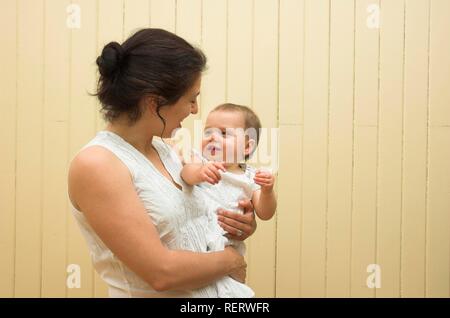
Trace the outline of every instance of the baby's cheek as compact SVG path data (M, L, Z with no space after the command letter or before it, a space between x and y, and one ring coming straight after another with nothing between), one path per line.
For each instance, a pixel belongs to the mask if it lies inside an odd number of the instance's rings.
M208 142L206 139L202 139L201 146L202 153L204 151L206 146L207 146Z

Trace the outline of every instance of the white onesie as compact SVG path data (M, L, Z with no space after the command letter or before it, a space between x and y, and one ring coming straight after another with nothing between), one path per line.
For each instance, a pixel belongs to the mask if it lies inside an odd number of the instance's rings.
M253 192L260 189L260 186L255 183L253 179L257 170L245 164L244 172L241 174L220 171L221 179L218 183L214 185L204 182L198 185L202 190L203 194L207 197L208 210L217 213L210 213L209 220L209 230L207 233L207 246L209 251L220 251L224 250L225 246L232 245L241 255L245 255L245 243L241 241L230 240L225 236L226 232L218 225L217 212L219 208L230 211L234 211L243 215L243 209L239 207L238 202L241 200L248 200L252 198ZM216 282L219 297L226 298L254 297L254 292L246 285L238 282L230 277L226 277ZM198 151L192 150L193 154L203 162L209 162Z

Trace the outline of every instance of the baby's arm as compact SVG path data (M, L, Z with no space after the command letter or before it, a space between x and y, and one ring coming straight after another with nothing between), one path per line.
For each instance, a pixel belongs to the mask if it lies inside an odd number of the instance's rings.
M199 175L199 170L202 165L202 161L195 156L191 154L191 160L188 164L184 159L182 149L176 144L172 142L172 140L165 141L170 145L177 155L183 167L180 175L185 182L190 185L195 185L201 183L198 177Z
M252 197L252 201L254 205L256 213L260 219L264 220L268 220L272 218L276 210L277 206L277 202L275 194L273 189L275 178L271 173L267 172L257 172L254 179L256 184L260 185L261 189L254 192Z
M192 163L185 163L181 172L181 176L184 181L185 182L190 185L195 185L199 184L203 182L207 182L211 184L215 184L219 182L221 178L219 170L226 171L226 170L223 164L218 162L209 162L205 163L192 161Z
M176 144L169 141L165 141L170 144L178 156L183 166L181 173L181 177L184 181L186 183L193 186L199 184L203 182L207 182L213 184L217 184L221 178L219 170L226 171L226 169L222 163L218 162L204 162L194 154L191 154L190 162L186 164L181 148L176 145Z

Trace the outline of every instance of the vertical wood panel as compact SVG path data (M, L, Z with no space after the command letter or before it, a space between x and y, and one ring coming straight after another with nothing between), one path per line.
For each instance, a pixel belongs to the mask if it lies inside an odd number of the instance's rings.
M226 56L227 48L227 15L225 14L227 10L227 0L218 0L216 1L203 1L202 12L202 47L208 59L208 68L203 77L202 83L201 108L201 115L203 126L210 110L219 104L225 102L226 98L226 66L227 60Z
M70 57L70 31L66 26L66 17L64 13L71 1L45 0L45 38L44 99L45 103L44 108L43 177L42 263L42 288L41 297L64 297L66 289L66 229L67 207L66 194L67 184L66 179L67 173L69 101L69 66L68 61Z
M354 142L353 199L352 210L352 232L351 265L350 267L351 279L350 293L351 297L375 297L375 289L369 289L366 283L367 278L369 274L366 272L368 265L375 263L376 230L376 170L377 164L376 160L377 128L363 126L355 129Z
M0 105L4 120L0 128L0 149L2 149L2 157L0 160L0 173L1 177L0 188L0 247L3 256L0 266L0 297L13 297L14 293L15 223L15 200L16 180L15 176L16 172L15 166L16 162L16 139L17 97L16 92L17 76L16 72L17 68L17 12L16 1L2 1L0 4L0 29L9 31L1 33L0 38L2 45L2 49L0 52L0 61L2 61L2 71L5 75L0 78Z
M124 2L124 40L133 34L140 29L149 27L149 16L150 4L149 0L129 0Z
M450 112L449 108L450 98L448 87L450 72L450 44L448 40L449 32L449 21L446 17L450 11L450 2L440 0L431 2L431 14L429 63L429 127L429 139L428 180L426 246L426 297L450 297L449 284L449 240L449 198L450 188L449 184L450 176L448 169L449 156L448 151L450 143L448 127L450 123Z
M97 55L97 2L89 0L76 1L81 7L82 20L81 29L71 29L71 45L70 72L70 113L69 136L69 160L71 160L82 147L94 136L96 129L96 122L98 107L94 97L89 97L88 92L95 92L95 79L97 70L95 62ZM94 293L93 268L88 250L87 245L73 216L68 217L68 245L67 266L71 264L76 264L80 266L81 272L81 288L67 288L67 293L68 297L92 297Z
M401 209L402 161L403 157L402 148L403 120L403 66L404 44L404 0L381 1L382 22L380 32L380 94L378 142L378 182L377 186L378 192L377 202L378 206L377 225L377 264L381 267L382 279L382 287L376 290L376 296L381 297L400 297L400 283Z
M373 17L374 11L368 12L368 10L371 6L380 4L379 0L355 0L355 93L355 125L359 126L363 125L368 126L374 126L378 125L378 100L379 46L379 28L369 28L368 21Z
M329 148L327 234L326 295L333 297L348 297L350 293L350 273L348 269L350 265L351 229L352 172L353 156L352 150L353 142L353 80L354 72L353 68L354 62L354 0L344 0L337 2L331 2L330 23L330 75Z
M429 1L415 0L408 0L406 4L405 35L405 61L404 114L403 176L402 189L403 194L402 207L402 223L401 270L400 289L402 297L425 297L425 220L426 202L427 130L427 101L428 69L428 43L429 21Z
M374 297L375 291L367 287L366 281L368 275L366 271L368 264L375 264L376 228L376 187L377 151L378 97L379 41L379 28L368 28L367 21L370 15L367 11L369 5L380 3L377 1L366 0L362 1L355 1L355 62L354 121L354 141L353 154L354 158L353 171L353 193L352 198L351 237L350 292L351 297Z
M97 54L100 55L102 50L105 45L112 41L116 41L122 43L127 35L125 35L126 29L128 27L130 31L135 28L132 24L136 21L145 23L142 13L137 17L130 16L130 19L126 19L126 8L130 9L132 14L137 10L132 8L136 3L133 4L129 3L127 7L125 7L125 3L129 1L119 0L99 0L97 24L98 28L97 41ZM106 296L106 287L104 282L100 278L96 272L94 272L94 293L96 297ZM97 121L96 126L97 131L103 129L106 124L98 110L100 106L95 109ZM148 11L146 6L141 8L143 12L147 13ZM96 57L91 57L94 62ZM128 21L126 26L124 21Z
M303 59L304 37L304 9L305 1L290 0L280 1L279 42L279 78L278 82L279 92L280 158L280 168L278 176L278 188L283 190L278 192L277 226L276 283L276 297L299 297L300 291L301 211L301 183L302 133L303 127L298 125L302 123L303 101ZM288 192L282 189L290 189Z
M150 20L152 28L159 28L164 29L171 32L175 32L176 26L176 0L151 0L150 9Z
M176 19L176 34L183 38L196 47L201 48L202 36L202 0L177 0ZM182 126L190 132L191 140L188 146L192 146L194 130L194 124L195 120L201 120L202 105L201 104L201 98L197 97L198 109L198 113L190 116L183 121ZM200 145L196 145L194 146L200 147ZM201 88L201 94L203 89Z
M450 242L450 215L449 211L450 201L450 183L449 158L450 132L449 128L450 122L450 96L448 88L450 79L450 61L449 24L448 15L450 11L450 2L440 0L431 2L429 69L429 132L428 175L427 216L426 243L426 297L450 297L450 262L449 258Z
M202 0L177 0L176 17L176 34L183 38L195 46L200 47L201 45L202 11Z
M426 297L450 297L450 277L449 273L450 263L450 234L449 230L450 226L450 215L449 211L450 201L450 127L432 127L429 131L428 191L427 212L427 233L426 242L427 246L426 265Z
M308 0L305 7L305 52L304 67L305 71L304 80L304 136L302 167L303 171L302 204L303 211L302 215L301 278L301 297L325 297L325 264L326 244L325 239L326 233L327 169L328 92L329 72L329 1L323 0Z
M252 77L253 39L253 0L228 0L228 20L227 67L226 100L233 103L251 106L252 102Z
M300 293L300 260L301 234L300 230L301 226L301 181L302 173L301 168L302 148L301 141L302 139L300 126L288 126L280 125L280 168L278 176L278 188L282 190L278 192L277 224L276 285L276 297L299 297Z
M17 135L16 210L16 242L15 275L15 297L39 297L41 293L42 211L42 143L43 125L42 121L43 105L44 20L44 1L30 1L20 0L18 4L19 19L18 28L18 56L19 60L18 73Z
M304 12L305 0L285 0L280 2L280 21L279 58L279 124L292 124L296 125L303 124L302 113L304 91L303 93L304 47L304 25L305 19Z
M253 108L260 118L262 126L265 129L261 135L258 148L258 163L265 165L260 154L269 155L267 164L276 172L278 159L275 147L278 141L270 129L278 126L278 116L277 112L278 104L278 12L278 1L274 0L254 1L254 55L253 78ZM276 215L271 221L259 221L258 230L250 239L250 247L248 252L249 266L248 284L257 292L256 297L274 297L275 293L276 221Z
M254 0L227 0L226 20L227 27L226 34L226 68L225 97L224 101L248 106L252 108L253 100L252 88L253 84L253 49L254 27ZM251 259L249 256L252 249L252 244L251 239L246 242L247 247L245 255L249 270L248 272L249 278L252 274ZM255 293L259 293L256 289Z
M450 14L450 2L446 0L431 0L431 19L430 42L430 121L430 125L435 126L450 125L450 109L449 105L450 97L450 43L450 19L448 18Z

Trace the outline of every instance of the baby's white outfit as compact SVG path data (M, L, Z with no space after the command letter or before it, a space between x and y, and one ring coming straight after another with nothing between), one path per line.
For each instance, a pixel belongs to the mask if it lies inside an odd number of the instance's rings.
M198 185L207 198L206 201L208 205L207 211L216 211L220 208L229 211L233 211L243 215L243 209L237 204L241 200L251 200L254 191L259 190L260 186L255 183L253 179L257 170L246 164L243 174L232 173L227 171L225 172L220 171L221 176L221 180L215 185L205 182ZM217 213L209 214L210 219L209 226L209 231L207 233L207 246L209 251L220 251L224 250L225 246L232 245L241 255L245 255L245 243L241 241L230 240L224 235L228 233L222 229L218 224ZM220 298L247 297L254 297L254 291L246 285L238 282L230 277L226 277L217 281L217 291ZM194 148L191 153L204 163L209 161L198 152Z

